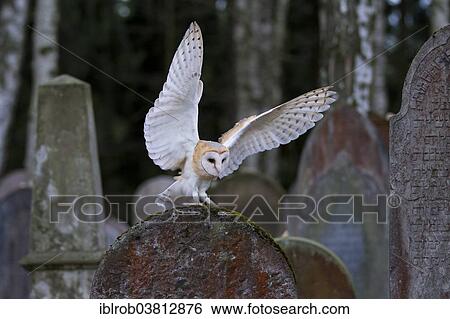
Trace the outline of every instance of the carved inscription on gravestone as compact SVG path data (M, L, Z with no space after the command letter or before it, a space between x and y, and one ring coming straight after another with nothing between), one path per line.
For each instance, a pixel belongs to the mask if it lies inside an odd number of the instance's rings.
M390 216L390 290L392 298L450 298L450 292L450 177L449 173L450 161L450 25L434 34L421 49L413 61L404 84L401 111L391 120L390 143L390 171L391 193L399 197L390 198L400 200L400 206L392 210Z

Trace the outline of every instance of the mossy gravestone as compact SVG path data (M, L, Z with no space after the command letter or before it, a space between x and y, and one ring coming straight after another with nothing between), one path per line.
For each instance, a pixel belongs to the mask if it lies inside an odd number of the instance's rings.
M285 256L275 242L262 230L248 223L239 215L220 209L213 209L209 212L205 206L193 206L166 211L134 226L119 238L106 253L95 275L91 291L91 298L296 298L297 294L294 276Z
M30 244L30 251L23 261L30 273L32 284L31 298L79 298L88 297L92 275L105 248L105 235L102 224L96 222L104 217L98 215L93 204L87 207L71 206L73 198L69 199L65 196L102 195L99 165L98 160L94 119L89 85L69 76L60 76L39 87L37 99L37 123L35 161L32 179L33 185Z
M290 222L288 226L290 235L306 237L319 242L328 248L341 258L351 274L359 298L384 298L388 296L388 236L386 206L377 196L387 194L388 158L377 131L368 119L360 114L353 108L343 105L332 109L309 136L301 158L298 177L295 186L289 191L293 194L305 194L314 198L317 205L324 197L337 194L348 195L356 195L358 200L365 205L374 205L357 220L358 212L354 211L355 196L351 196L348 204L329 205L328 210L330 215L345 215L347 219L336 222L319 218L317 211L312 214L316 222L312 223L307 220Z
M450 25L435 33L424 45L414 59L405 80L402 97L401 111L391 119L390 144L390 175L391 193L397 200L399 207L391 211L390 218L390 292L392 298L450 298L450 162Z
M252 221L275 237L281 235L287 228L285 223L279 222L278 217L278 205L279 201L286 192L283 189L277 182L263 175L250 172L240 172L234 174L227 178L218 182L215 186L210 189L209 193L213 201L227 207L225 203L227 203L235 196L235 203L230 206L236 205L233 209L237 210Z
M355 298L355 293L350 274L343 263L337 256L324 246L314 241L305 238L295 237L282 237L275 240L281 246L294 270L300 299L301 298L325 298L329 299L346 298Z

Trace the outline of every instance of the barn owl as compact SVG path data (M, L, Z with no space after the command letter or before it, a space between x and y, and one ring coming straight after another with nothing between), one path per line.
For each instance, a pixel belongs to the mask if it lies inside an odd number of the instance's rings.
M201 31L197 23L193 22L185 34L172 60L166 81L157 99L146 115L144 127L144 134L149 157L164 170L179 170L181 175L174 177L176 181L158 196L157 203L164 206L167 201L173 202L177 197L191 197L195 203L212 203L206 193L212 181L226 176L237 170L244 159L253 154L276 148L281 144L286 144L297 138L315 125L323 116L322 112L327 111L336 98L336 93L332 91L330 86L311 91L258 115L254 115L240 120L235 126L220 137L219 142L200 140L197 127L198 121L198 105L202 95L203 84L200 79L203 59L203 43Z

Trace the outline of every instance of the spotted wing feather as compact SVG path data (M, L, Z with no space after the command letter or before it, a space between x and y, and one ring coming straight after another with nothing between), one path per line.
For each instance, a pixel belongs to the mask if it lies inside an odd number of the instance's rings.
M244 159L253 154L275 148L282 144L286 144L296 139L314 126L323 116L322 112L328 110L330 106L336 99L336 92L331 91L331 86L314 90L300 96L267 111L259 115L246 118L237 123L234 128L223 134L219 141L230 149L230 156L228 165L223 171L220 177L226 176L237 170Z
M198 132L198 104L202 95L203 85L200 79L203 59L203 43L201 31L197 23L193 22L188 29L175 54L169 69L167 79L154 105L147 114L144 126L144 134L149 157L164 170L172 170L181 169L187 155L191 153L199 139Z

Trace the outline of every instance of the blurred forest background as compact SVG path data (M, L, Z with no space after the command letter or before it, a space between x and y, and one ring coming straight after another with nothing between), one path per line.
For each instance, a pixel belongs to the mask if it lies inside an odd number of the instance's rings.
M368 62L382 52L388 50L370 64L373 73L366 85L375 87L365 99L376 101L368 104L340 91L343 87L336 83L343 102L358 108L364 114L375 113L384 118L387 112L397 112L400 107L402 85L411 60L436 26L448 20L448 1L414 0L398 0L376 1L364 0L324 1L264 0L258 1L228 0L2 0L0 4L0 175L29 165L33 152L33 93L37 85L58 74L69 74L89 83L92 88L104 194L132 194L138 185L149 177L161 174L160 169L148 158L143 137L143 124L146 113L162 87L174 52L190 22L196 20L202 29L205 46L205 56L202 79L206 87L200 105L199 129L201 138L215 140L243 116L261 111L310 90L338 79L348 68L331 78L329 72L330 58L347 59L355 52L363 52L361 62ZM286 189L294 182L305 136L250 164L279 181ZM111 77L117 79L132 90L118 84ZM364 50L370 43L370 51Z

